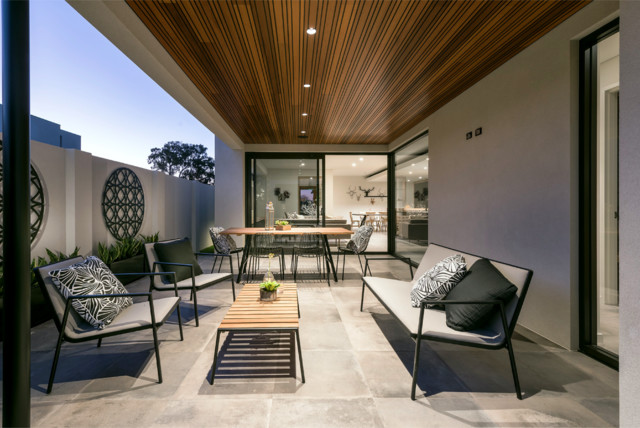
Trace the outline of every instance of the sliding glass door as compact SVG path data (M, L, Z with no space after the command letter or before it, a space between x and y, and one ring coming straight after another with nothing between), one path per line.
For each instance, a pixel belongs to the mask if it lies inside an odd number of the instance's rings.
M619 326L618 235L618 158L619 38L617 20L581 41L581 75L582 79L581 106L582 137L581 142L581 276L581 348L587 353L615 367L618 365Z
M399 149L394 153L395 197L394 205L395 223L394 237L395 241L395 254L409 258L414 262L419 263L427 248L429 238L428 205L429 162L428 149L428 133L419 136Z
M314 226L321 225L323 216L322 159L318 156L304 154L294 155L253 153L247 158L248 172L247 182L250 189L247 205L247 227L265 227L266 208L269 203L273 204L275 220L287 220L295 226Z

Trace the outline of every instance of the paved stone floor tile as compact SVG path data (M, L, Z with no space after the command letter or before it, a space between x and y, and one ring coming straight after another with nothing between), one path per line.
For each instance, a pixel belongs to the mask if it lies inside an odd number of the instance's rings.
M341 428L382 427L382 422L379 418L372 399L274 399L271 411L270 422L270 427L291 427L312 428L337 427Z
M347 258L345 281L330 283L303 274L298 288L301 313L300 328L306 383L302 384L297 352L290 333L222 334L221 354L213 387L209 383L217 327L233 302L230 284L218 285L198 292L200 327L195 327L193 307L188 291L181 292L185 340L180 342L175 314L158 330L164 382L158 385L154 350L150 330L106 339L99 349L96 341L77 344L64 344L52 394L45 394L58 331L51 321L32 329L32 425L48 427L66 426L171 427L419 427L453 427L618 426L618 372L576 352L568 351L520 327L514 336L514 348L525 400L517 400L506 350L491 351L434 342L422 343L417 400L410 399L415 343L372 293L366 291L364 311L360 312L361 280L357 258ZM376 262L373 273L409 281L408 268L395 260ZM127 286L130 291L145 291L149 285L145 278ZM210 270L211 263L203 259L203 269ZM169 293L153 292L158 299Z

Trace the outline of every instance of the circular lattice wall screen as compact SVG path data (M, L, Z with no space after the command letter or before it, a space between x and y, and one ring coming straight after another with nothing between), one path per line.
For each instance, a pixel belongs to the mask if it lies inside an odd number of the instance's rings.
M45 200L43 187L36 170L32 164L30 176L30 193L31 197L30 208L30 238L32 244L39 232L44 219L45 205ZM3 218L4 201L3 194L3 167L1 162L0 163L0 264L3 259L3 241L4 237ZM2 160L2 142L0 139L0 161Z
M111 173L106 182L103 192L102 202L103 216L108 230L116 239L120 239L137 236L143 222L144 212L144 192L140 181L135 173L131 170L127 168L119 168Z

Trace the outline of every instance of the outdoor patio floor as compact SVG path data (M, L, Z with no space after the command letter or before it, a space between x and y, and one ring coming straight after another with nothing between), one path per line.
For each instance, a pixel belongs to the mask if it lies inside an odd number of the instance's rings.
M32 426L177 426L308 427L519 426L614 426L618 424L618 373L577 352L570 352L522 329L513 340L525 400L516 399L506 350L490 351L430 342L423 344L418 386L421 391L418 401L410 400L411 371L415 344L370 292L365 295L364 312L359 311L361 284L356 258L349 257L347 279L327 286L326 281L299 279L300 330L306 382L302 385L290 335L236 336L230 339L225 335L214 387L209 384L216 329L232 302L230 285L216 286L199 293L200 327L195 327L191 302L182 302L185 340L180 342L175 316L159 330L164 383L158 385L151 331L105 339L100 349L95 343L64 344L52 394L45 394L57 333L52 321L32 329ZM409 269L400 261L380 261L372 267L375 275L409 279ZM147 287L145 278L127 288L136 291ZM203 261L203 268L212 266L210 261ZM289 377L295 370L296 378Z

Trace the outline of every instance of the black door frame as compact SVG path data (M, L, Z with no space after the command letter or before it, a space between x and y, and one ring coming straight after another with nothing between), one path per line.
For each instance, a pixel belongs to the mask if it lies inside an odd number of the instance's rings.
M316 159L317 170L321 168L322 181L322 190L321 195L323 206L326 206L325 200L326 192L326 155L377 156L387 156L387 213L395 212L394 202L395 200L395 172L393 152L387 153L363 152L334 152L330 153L312 152L245 152L245 227L250 227L254 219L251 218L251 207L255 198L255 175L251 173L255 170L255 163L256 159ZM395 216L388 216L388 241L387 251L380 252L378 251L367 252L367 254L391 254L395 255L395 234L390 234L389 230L395 230ZM325 213L318 210L318 222L321 226L325 226ZM322 160L322 167L318 168L318 163Z
M388 177L393 177L393 179L388 180L389 186L389 205L388 212L393 212L395 215L388 215L388 231L393 229L394 233L388 233L388 245L389 253L395 257L406 262L406 258L396 252L395 243L397 223L395 201L395 186L396 176L395 171L396 157L396 153L421 138L429 135L429 130L425 130L395 149L389 154L388 163ZM419 264L419 260L410 260L411 264L416 268ZM429 148L428 145L425 154L429 154Z
M596 252L597 248L596 233L596 198L597 124L597 76L595 72L597 68L597 43L620 31L618 18L580 40L580 54L580 98L579 139L580 143L579 158L579 180L580 186L579 209L580 216L579 221L579 282L580 286L579 297L579 321L580 329L579 346L581 351L590 356L617 370L619 366L618 355L607 350L597 346L597 265Z

